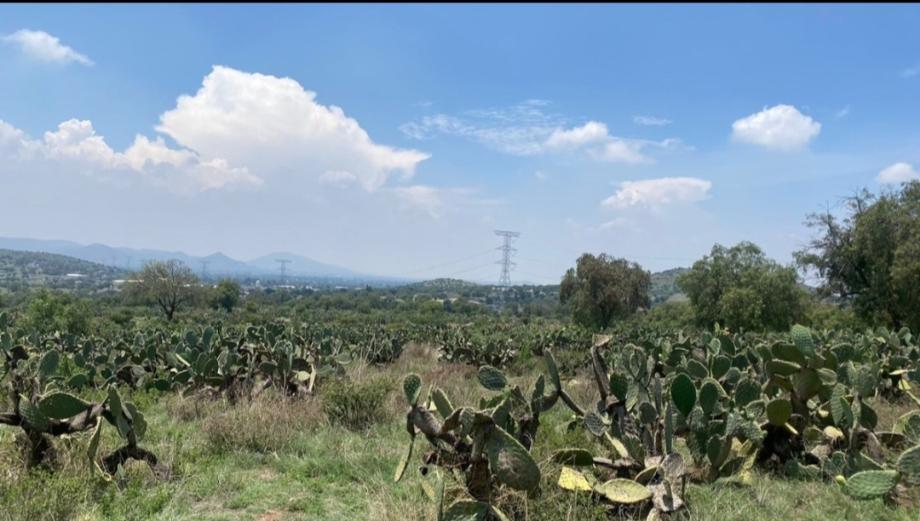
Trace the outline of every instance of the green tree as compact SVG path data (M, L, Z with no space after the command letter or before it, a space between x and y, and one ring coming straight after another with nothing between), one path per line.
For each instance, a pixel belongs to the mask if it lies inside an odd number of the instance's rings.
M717 322L734 328L783 330L788 328L803 317L807 295L798 284L796 270L792 267L785 267L767 258L758 246L749 242L742 242L730 248L718 244L714 245L709 255L695 262L690 270L678 277L678 285L690 300L696 321L707 328Z
M805 270L815 272L821 281L820 291L822 296L833 297L851 304L858 317L871 324L878 323L894 327L908 326L920 330L920 180L905 184L898 190L876 196L865 190L847 199L845 214L841 220L829 212L809 215L806 224L819 230L817 237L795 254L798 264Z
M200 294L200 287L198 279L189 267L177 260L148 262L135 276L133 281L126 285L126 290L130 296L142 302L157 306L163 313L167 321L171 321L179 308L184 305L192 303Z
M67 293L50 291L42 288L30 300L25 310L22 320L22 325L28 330L45 334L57 331L78 335L84 335L90 332L91 313L88 301Z
M635 313L637 309L648 307L649 301L650 274L639 266L624 259L617 259L602 253L598 256L586 253L577 259L576 268L570 268L565 274L560 287L560 299L562 303L571 305L573 320L577 323L588 327L605 328L611 325L614 320L625 318Z
M211 306L217 309L222 309L229 313L238 305L241 295L241 288L239 283L231 279L226 278L219 281L217 285L212 291Z

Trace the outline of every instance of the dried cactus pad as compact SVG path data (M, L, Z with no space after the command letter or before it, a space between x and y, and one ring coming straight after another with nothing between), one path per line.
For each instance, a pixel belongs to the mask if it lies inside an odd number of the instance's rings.
M642 502L651 498L652 494L648 488L633 480L619 479L613 479L595 487L594 491L603 496L611 502L622 504L633 504Z
M592 487L585 475L569 467L563 467L557 483L561 489L572 491L592 491Z

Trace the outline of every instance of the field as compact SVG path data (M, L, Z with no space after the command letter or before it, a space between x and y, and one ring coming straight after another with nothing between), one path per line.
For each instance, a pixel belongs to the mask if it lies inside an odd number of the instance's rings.
M212 520L353 519L407 520L437 519L435 466L423 478L417 455L399 483L394 482L394 471L406 447L406 402L402 388L402 377L413 372L424 382L433 382L457 403L472 403L494 394L479 385L476 364L446 362L437 348L429 344L409 343L391 363L375 365L358 360L345 366L345 373L314 396L284 396L272 388L253 399L230 403L226 396L209 392L186 393L184 398L170 391L122 389L124 401L133 401L148 423L142 446L157 455L169 474L156 477L144 463L131 460L111 478L87 467L86 452L91 436L78 434L57 439L50 469L25 470L21 445L14 429L0 429L0 496L5 507L0 514L1 519L204 519ZM756 468L744 484L692 479L683 498L691 506L672 517L691 519L824 519L828 517L865 520L917 519L914 490L895 499L853 500L834 480L798 479ZM543 520L632 519L645 517L641 509L611 509L610 503L586 493L561 490L555 483L563 466L552 461L555 450L577 447L603 453L604 447L584 428L566 429L572 412L557 406L542 416L532 454L541 471L539 488L527 493L500 486L492 502L513 519ZM585 407L597 398L590 368L579 367L563 378L564 389L573 400ZM507 368L509 382L528 390L543 371L543 357L532 356ZM905 397L892 402L879 398L870 401L878 416L879 430L889 430L897 418L916 407ZM115 429L104 430L98 451L101 455L123 443ZM466 494L458 483L447 482L445 504ZM102 389L84 391L86 400L105 398ZM692 459L687 447L678 439L674 450Z

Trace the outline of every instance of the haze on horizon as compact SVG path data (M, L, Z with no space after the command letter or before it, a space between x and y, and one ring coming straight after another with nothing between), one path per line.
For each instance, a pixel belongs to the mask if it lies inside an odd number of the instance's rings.
M653 271L691 264L717 242L728 245L750 239L782 263L810 237L802 222L809 212L838 207L842 198L863 187L879 192L920 176L920 14L915 5L780 6L538 5L524 6L104 5L0 6L0 236L66 240L122 247L178 250L201 257L218 251L243 260L283 250L368 274L433 278L447 275L486 281L498 277L496 228L521 231L513 278L554 284L581 252L606 253L636 261Z

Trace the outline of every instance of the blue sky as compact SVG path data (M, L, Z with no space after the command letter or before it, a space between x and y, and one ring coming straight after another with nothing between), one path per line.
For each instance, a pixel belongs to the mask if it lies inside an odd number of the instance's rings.
M585 251L628 257L653 270L689 264L716 244L752 239L782 263L810 236L802 224L807 213L833 206L857 188L890 189L920 173L920 9L916 6L458 5L344 6L172 5L14 6L0 6L0 235L72 240L250 258L274 251L290 251L370 273L424 277L453 276L482 280L498 278L495 228L521 231L514 280L553 283Z

